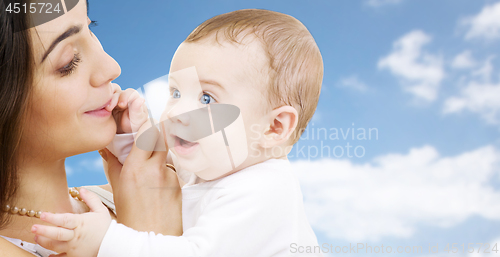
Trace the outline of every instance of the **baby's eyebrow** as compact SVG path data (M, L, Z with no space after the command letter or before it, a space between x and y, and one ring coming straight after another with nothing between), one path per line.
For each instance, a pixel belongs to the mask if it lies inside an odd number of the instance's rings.
M168 76L168 80L169 82L173 82L176 83L176 79L175 81L174 77L170 76Z
M213 85L218 87L222 89L223 91L224 89L224 87L220 85L220 84L215 81L211 80L200 80L200 83Z

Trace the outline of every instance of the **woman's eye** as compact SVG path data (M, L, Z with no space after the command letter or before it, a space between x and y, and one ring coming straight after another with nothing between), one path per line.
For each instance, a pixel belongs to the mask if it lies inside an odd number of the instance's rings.
M173 98L180 98L181 97L181 93L176 89L175 89L172 94Z
M216 102L214 98L208 94L204 93L201 98L200 101L203 104L207 104L214 103Z
M76 68L81 61L80 55L78 54L74 54L74 56L72 60L66 65L58 70L63 77L69 75L74 72Z

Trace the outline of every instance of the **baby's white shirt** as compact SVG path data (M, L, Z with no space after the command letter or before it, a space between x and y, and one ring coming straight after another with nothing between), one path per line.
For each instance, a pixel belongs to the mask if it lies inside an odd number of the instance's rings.
M114 156L116 156L120 163L123 164L126 158L130 152L132 148L134 142L134 138L136 134L136 132L134 133L130 133L118 134L117 133L113 139L106 147Z
M147 232L139 232L113 221L108 229L100 247L98 257L125 256L187 256L219 257L230 256L248 257L267 256L321 256L321 253L311 254L299 254L291 252L296 246L313 247L318 245L316 237L306 218L299 182L292 170L288 160L271 159L264 162L248 167L230 175L216 180L193 184L194 176L182 189L182 212L183 236L169 236Z

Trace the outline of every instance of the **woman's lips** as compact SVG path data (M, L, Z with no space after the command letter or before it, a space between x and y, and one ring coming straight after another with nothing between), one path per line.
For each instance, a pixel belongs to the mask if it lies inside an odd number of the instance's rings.
M106 117L111 115L111 112L107 111L106 109L102 108L103 109L96 110L85 112L85 114L87 114L98 117Z
M199 143L195 142L191 142L178 137L179 136L173 136L174 140L175 138L174 149L178 154L183 155L187 155L191 153L196 150L199 145Z
M105 109L111 102L111 100L110 99L107 103L97 109L96 109L89 111L88 111L84 113L87 114L98 117L106 117L111 115L111 111L109 111Z

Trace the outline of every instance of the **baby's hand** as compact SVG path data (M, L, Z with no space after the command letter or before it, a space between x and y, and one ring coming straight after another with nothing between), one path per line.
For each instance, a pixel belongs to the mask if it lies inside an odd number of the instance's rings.
M42 213L41 220L57 226L33 225L31 231L36 234L35 241L43 247L61 253L67 253L67 256L73 257L86 256L97 256L100 245L111 222L111 218L108 210L96 195L82 188L79 195L90 208L91 212L80 214L74 214L68 213L62 214Z
M145 100L141 97L137 91L133 89L127 89L123 91L116 92L113 98L112 102L117 100L117 104L113 111L113 115L115 119L117 126L117 134L137 132L142 125L147 121L148 117L148 113L146 105L144 104Z

